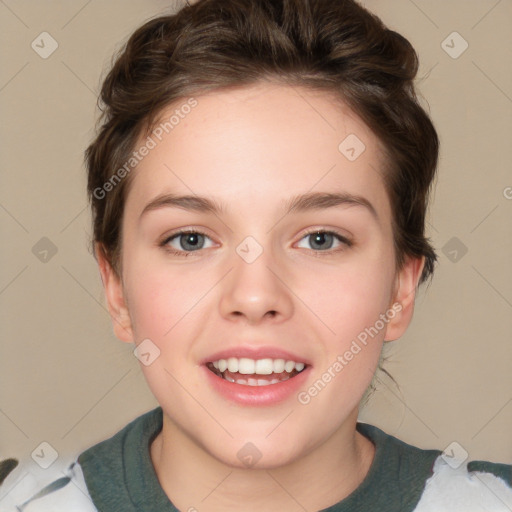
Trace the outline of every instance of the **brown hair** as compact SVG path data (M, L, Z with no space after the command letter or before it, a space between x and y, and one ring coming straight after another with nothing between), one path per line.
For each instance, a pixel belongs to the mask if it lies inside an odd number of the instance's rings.
M180 99L223 88L244 86L267 80L329 92L346 103L372 130L385 148L386 164L384 179L391 206L397 269L401 269L406 257L426 257L420 282L425 281L433 272L437 255L424 234L429 192L437 167L439 140L430 118L418 102L413 84L418 68L418 57L410 43L401 35L385 27L380 19L352 0L200 0L174 14L162 16L149 21L135 31L119 54L102 87L100 129L85 153L88 176L88 192L93 214L93 245L98 244L117 275L121 275L121 228L124 206L132 175L126 167L140 136L149 134L163 108Z

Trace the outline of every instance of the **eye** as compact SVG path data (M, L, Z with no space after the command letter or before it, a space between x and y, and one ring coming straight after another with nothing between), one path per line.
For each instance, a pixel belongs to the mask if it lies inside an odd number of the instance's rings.
M306 234L301 240L299 244L304 240L306 244L310 243L310 247L299 245L299 247L304 248L312 249L316 251L342 250L346 247L350 247L352 243L349 239L333 231L329 231L317 229Z
M193 252L212 247L213 243L209 236L197 230L184 230L173 234L164 239L160 244L165 250L175 255L182 256L187 256ZM304 236L300 241L298 247L311 249L317 252L335 252L351 246L352 242L344 236L333 231L315 229ZM309 248L303 244L310 244Z
M161 244L164 248L174 254L187 256L187 253L194 252L212 246L212 240L204 233L193 230L181 231L166 238ZM205 245L208 241L210 242L210 245Z

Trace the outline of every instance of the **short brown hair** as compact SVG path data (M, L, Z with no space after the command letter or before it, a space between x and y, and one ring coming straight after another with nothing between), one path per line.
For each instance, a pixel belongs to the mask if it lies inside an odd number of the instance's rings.
M151 131L157 117L168 105L186 97L229 87L244 86L270 80L332 93L344 102L367 124L385 148L384 183L390 199L397 269L401 268L407 257L426 257L420 283L432 275L437 255L425 235L425 222L430 188L436 172L439 148L438 136L429 116L418 102L413 82L418 70L418 57L410 43L401 35L385 27L381 20L353 0L200 0L171 15L161 16L147 22L134 32L120 52L102 86L100 129L85 153L88 176L88 192L93 214L93 245L98 245L117 274L121 274L121 228L124 206L132 175L128 174L115 182L116 174L129 159L140 136Z

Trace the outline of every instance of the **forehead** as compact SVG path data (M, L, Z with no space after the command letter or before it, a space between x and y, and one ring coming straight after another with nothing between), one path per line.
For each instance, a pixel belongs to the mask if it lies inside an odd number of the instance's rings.
M213 92L195 97L193 102L188 98L176 102L161 112L149 139L141 138L137 147L152 146L134 170L126 205L127 210L140 213L149 200L162 193L170 193L207 196L229 209L249 208L257 204L261 212L263 196L267 207L277 209L292 196L312 191L333 192L344 192L356 195L364 194L378 210L389 210L382 180L383 151L380 142L367 126L343 103L329 94L304 88L265 83L241 88Z

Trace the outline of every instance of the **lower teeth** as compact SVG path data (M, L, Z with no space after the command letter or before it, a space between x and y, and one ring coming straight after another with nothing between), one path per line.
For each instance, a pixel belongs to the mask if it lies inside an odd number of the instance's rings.
M261 378L264 377L256 374L251 375L251 376L239 374L241 377L234 378L226 372L221 372L213 367L213 365L208 365L209 369L215 373L218 376L229 382L250 386L263 386L276 384L288 380L301 372L294 370L290 373L278 374L278 377L268 378Z
M277 378L269 379L271 380L265 379L259 379L253 378L243 379L241 378L236 380L229 376L222 376L222 378L230 382L231 382L243 385L254 386L262 386L276 384L284 381L289 379L289 376L281 379Z

